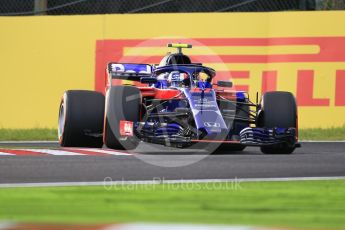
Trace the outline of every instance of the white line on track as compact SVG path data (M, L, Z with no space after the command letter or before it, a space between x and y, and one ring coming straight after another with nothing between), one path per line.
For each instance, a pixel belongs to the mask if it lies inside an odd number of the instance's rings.
M162 184L175 184L198 183L218 183L249 182L277 182L300 181L308 181L331 180L344 180L345 176L336 176L332 177L296 177L274 178L247 178L239 179L241 178L229 179L194 179L187 180L183 179L179 180L162 180L158 178L153 180L128 181L115 181L107 180L106 177L104 181L86 182L54 182L32 183L6 183L0 184L0 188L23 187L51 187L82 186L101 186L124 185L139 185Z
M16 154L7 153L1 152L0 152L0 156L11 156Z
M17 149L17 150L21 151L20 150L33 152L40 153L45 153L51 155L63 156L66 155L66 156L71 155L78 155L82 156L86 154L74 153L76 152L71 152L60 150L41 149Z
M102 153L112 155L124 155L129 156L127 155L132 155L132 154L124 152L120 152L115 150L99 149L93 149L95 148L91 149L84 148L80 149L82 148L78 149L80 148L74 150L80 150L84 151L93 152ZM73 151L73 149L70 150Z
M44 149L28 148L24 148L22 149L0 149L0 156L8 156L23 155L38 154L36 153L43 155L48 154L46 155L65 156L84 156L95 155L100 155L105 154L103 155L122 156L130 156L134 153L130 153L119 151L108 149L85 148L72 148L50 149ZM101 154L98 153L103 153Z

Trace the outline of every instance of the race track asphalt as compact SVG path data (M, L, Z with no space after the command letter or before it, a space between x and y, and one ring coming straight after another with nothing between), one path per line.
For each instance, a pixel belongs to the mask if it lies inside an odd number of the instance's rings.
M193 150L184 151L180 149L176 150L144 147L139 147L133 155L125 156L0 156L0 183L26 183L49 182L83 182L102 181L106 178L110 178L114 181L128 180L187 179L224 179L247 178L306 177L345 176L345 142L323 143L302 143L302 148L297 149L293 155L264 155L260 153L259 149L251 147L242 152L234 152L230 154L226 151L217 151L215 155L208 155L201 151ZM58 146L53 143L42 143L20 144L1 143L0 148L26 147L53 148Z

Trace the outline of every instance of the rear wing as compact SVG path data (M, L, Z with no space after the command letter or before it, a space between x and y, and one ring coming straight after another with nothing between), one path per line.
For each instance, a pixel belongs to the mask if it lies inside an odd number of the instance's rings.
M140 83L141 78L143 78L152 77L153 67L152 65L147 64L127 63L109 63L107 67L107 71L109 80L116 79L135 81L139 81Z

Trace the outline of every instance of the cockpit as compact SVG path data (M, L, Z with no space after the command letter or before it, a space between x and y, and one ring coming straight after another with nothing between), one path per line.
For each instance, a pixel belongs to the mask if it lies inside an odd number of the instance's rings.
M200 71L195 71L194 72L192 68L190 72L188 71L174 70L170 72L168 72L160 73L157 77L157 82L155 85L156 88L160 88L164 89L169 88L188 88L192 87L201 88L212 88L212 75L208 75L210 74L204 72L197 68L198 69L195 69Z
M212 69L204 66L200 63L192 63L190 57L182 53L182 48L192 48L192 45L186 44L168 44L168 47L178 48L178 53L168 53L161 61L154 71L157 79L157 83L155 83L154 87L163 89L170 88L188 88L192 87L201 88L212 88L212 79L215 75L215 71Z

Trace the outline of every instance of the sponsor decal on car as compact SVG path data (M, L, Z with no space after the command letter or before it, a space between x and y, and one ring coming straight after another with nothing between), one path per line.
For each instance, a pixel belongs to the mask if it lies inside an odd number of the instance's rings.
M133 122L129 121L127 121L121 120L120 123L120 135L123 136L133 136Z

